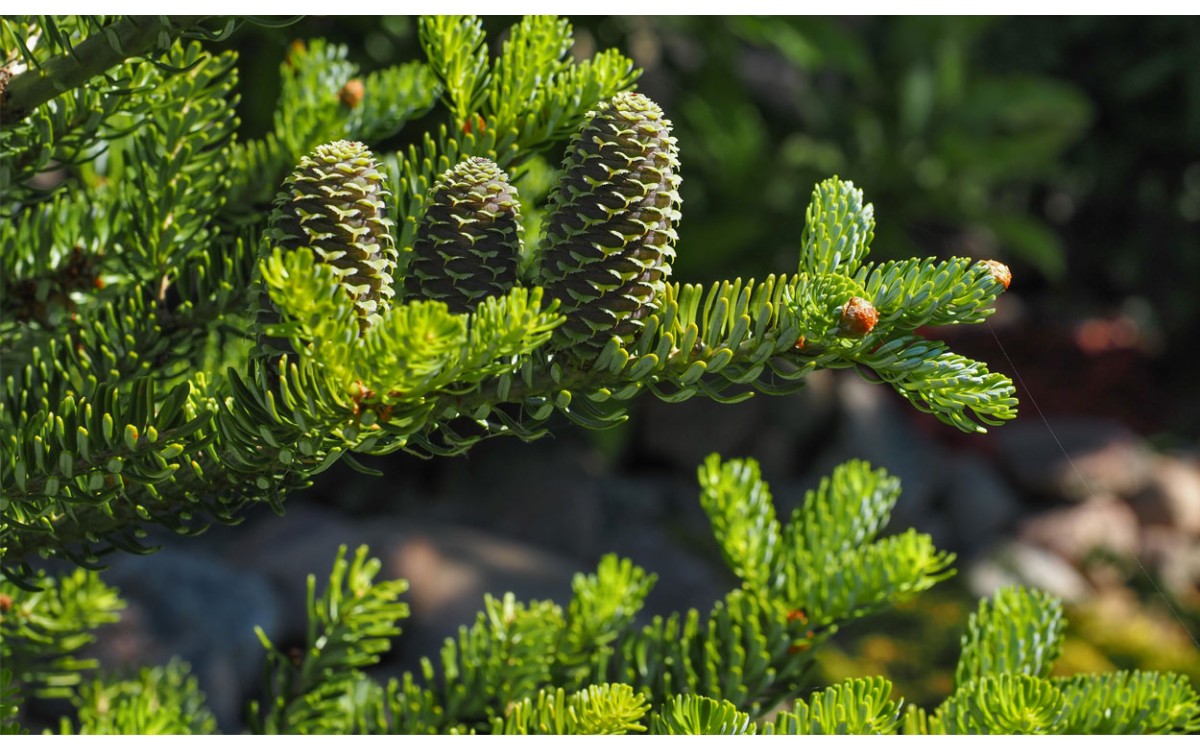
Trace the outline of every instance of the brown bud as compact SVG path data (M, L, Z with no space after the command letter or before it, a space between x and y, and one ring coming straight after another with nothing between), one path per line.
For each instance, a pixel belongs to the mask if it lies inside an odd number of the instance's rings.
M467 118L462 128L463 133L469 135L473 133L484 134L486 127L486 123L484 119L481 115L475 114Z
M875 307L869 301L856 296L850 298L843 307L841 315L840 326L842 335L850 337L862 337L869 333L874 327L878 321L879 315Z
M346 82L340 90L338 94L339 101L345 106L350 109L354 109L362 102L364 95L364 86L360 78L354 78Z
M1004 264L998 261L992 260L984 260L979 263L987 268L991 276L1007 290L1011 284L1012 276L1010 269Z
M292 59L294 55L302 55L307 52L307 48L303 40L297 39L291 43L285 57L285 64L290 67L293 65Z
M11 610L13 605L13 599L11 596L4 594L0 594L0 612L7 612Z
M790 622L799 621L803 624L807 624L808 618L803 610L798 609L789 612L787 615L787 621Z

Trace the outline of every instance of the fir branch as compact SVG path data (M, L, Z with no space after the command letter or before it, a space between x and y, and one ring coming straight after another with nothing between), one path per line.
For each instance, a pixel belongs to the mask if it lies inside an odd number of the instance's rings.
M0 579L0 656L10 684L19 687L25 696L35 695L51 698L71 697L73 688L83 680L83 673L98 666L95 659L80 658L79 651L96 639L90 631L103 624L116 621L124 603L113 589L103 584L94 572L78 569L57 579L39 572L21 588L7 575ZM8 687L0 687L0 691L8 692Z
M852 734L896 734L899 728L902 704L890 699L893 684L881 677L852 679L816 692L802 700L797 700L792 708L779 713L774 720L763 724L763 734L803 734L807 735Z
M816 560L827 560L860 548L875 538L887 524L900 495L900 481L882 469L874 470L864 461L850 461L835 467L830 476L822 478L817 489L806 493L803 504L796 508L789 522L787 535L788 547Z
M967 632L962 638L962 651L955 675L956 684L961 685L984 676L1011 673L1046 677L1062 649L1063 634L1066 626L1060 601L1045 593L1020 587L1005 587L996 592L991 599L982 601L977 611L970 616Z
M170 46L169 42L203 20L203 16L124 17L82 41L70 51L42 62L36 67L12 77L0 103L0 121L7 127L22 120L37 108L64 92L77 88L128 58L140 56L156 48L164 51Z
M250 708L256 730L272 733L322 733L351 731L356 724L355 694L362 681L362 670L378 662L381 654L390 647L389 641L400 633L397 623L408 616L408 605L396 600L408 589L405 581L375 582L381 563L367 556L367 547L360 547L348 563L344 545L339 550L328 584L321 596L317 598L315 576L308 576L308 631L304 651L291 656L275 647L260 628L255 629L268 654L266 694L261 707L255 702Z
M164 666L141 669L136 677L124 680L98 679L81 686L74 700L78 713L76 728L65 718L60 732L90 735L162 735L213 734L216 730L215 718L204 702L206 698L186 665L175 659Z
M701 505L712 523L714 535L721 546L727 564L745 586L767 592L776 582L775 573L782 531L778 521L769 488L762 480L757 462L750 460L721 462L720 457L715 454L708 456L700 471Z
M632 624L657 578L626 559L620 559L615 555L606 555L600 562L595 573L590 575L576 574L573 583L573 596L568 606L566 625L556 649L557 655L553 670L557 684L585 685L593 679L607 674L608 662L620 637Z
M644 695L634 692L630 686L618 684L603 684L589 686L568 696L562 688L538 690L536 696L514 703L508 708L504 717L497 717L492 720L491 731L495 734L518 735L551 734L599 735L622 734L645 731L645 726L640 723L649 708Z
M1026 674L1003 673L995 675L990 674L962 686L929 717L929 725L932 733L959 734L1047 734L1064 732L1065 699L1061 691L1048 680Z
M651 734L672 735L756 735L757 727L748 714L738 710L733 704L727 701L719 701L703 696L683 694L670 698L654 716L651 728Z
M1134 671L1121 671L1099 675L1079 675L1054 680L1062 694L1066 708L1064 719L1064 732L1074 734L1194 734L1200 731L1200 697L1184 675Z
M0 666L0 734L7 735L26 734L30 733L19 722L20 711L23 700L19 684L16 680L12 670L4 666Z

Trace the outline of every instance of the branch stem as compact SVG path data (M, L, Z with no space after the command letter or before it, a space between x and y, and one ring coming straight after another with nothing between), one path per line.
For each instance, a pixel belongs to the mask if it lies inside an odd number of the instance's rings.
M73 51L49 59L38 68L32 68L11 78L0 102L0 124L12 124L22 120L38 107L65 92L78 87L127 59L141 55L153 48L164 34L172 39L201 20L202 16L140 16L123 18L100 32L93 34L78 44Z

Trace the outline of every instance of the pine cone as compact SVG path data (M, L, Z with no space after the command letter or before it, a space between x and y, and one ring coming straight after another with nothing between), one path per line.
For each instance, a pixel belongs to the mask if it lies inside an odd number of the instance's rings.
M278 196L271 220L271 237L278 246L287 249L311 246L319 261L333 266L343 287L355 302L364 330L386 310L393 296L392 275L396 260L394 241L389 231L391 221L384 216L385 179L371 153L361 142L338 141L319 146L312 155L305 156Z
M430 192L428 205L418 227L405 283L409 297L442 300L454 312L470 312L484 297L504 295L515 285L521 245L519 204L516 189L508 184L508 176L491 160L473 157L448 170L439 177Z
M675 254L676 231L673 226L680 220L679 169L676 141L670 134L671 123L653 101L637 93L622 93L597 106L570 144L559 182L550 199L544 252L539 277L549 296L559 299L567 319L556 333L556 343L585 357L596 355L614 335L631 342L663 293Z

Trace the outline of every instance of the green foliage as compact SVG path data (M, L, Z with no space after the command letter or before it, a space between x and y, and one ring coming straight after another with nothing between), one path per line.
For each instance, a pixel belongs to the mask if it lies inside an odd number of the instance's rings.
M953 555L935 550L929 537L912 531L878 541L874 539L887 521L899 495L899 483L881 470L873 472L865 462L841 464L814 492L810 492L785 526L778 523L770 506L770 494L753 460L722 463L712 455L701 469L702 503L713 522L715 535L728 562L749 590L786 602L799 618L821 629L847 617L855 617L929 587L952 574Z
M801 273L817 274L833 272L841 268L852 275L867 254L874 235L874 220L873 205L864 205L861 191L855 190L852 183L844 183L835 178L821 183L817 186L807 213L801 241L803 249L799 269Z
M215 719L204 703L204 694L198 689L196 678L189 676L187 666L173 660L167 666L142 669L134 679L108 681L97 680L81 685L75 699L78 727L73 727L69 720L63 719L62 733L126 735L151 735L212 734L216 727Z
M900 704L889 699L893 688L890 682L880 677L850 680L815 693L806 700L797 700L792 710L780 712L775 719L764 726L764 734L896 734L900 726Z
M961 685L990 674L1015 673L1041 677L1049 676L1051 664L1060 656L1065 623L1060 603L1047 594L1016 588L1006 588L997 592L990 603L985 600L970 618L955 679L956 684Z
M317 598L315 576L308 576L308 630L304 650L298 654L287 654L274 647L261 628L256 631L268 653L268 674L261 709L257 703L250 706L256 731L271 733L321 733L354 731L356 690L363 678L362 670L378 662L381 654L390 648L390 640L401 633L396 622L409 616L408 605L397 600L408 588L405 581L374 582L381 563L376 559L368 559L366 546L357 550L352 561L347 563L344 546L339 552L324 592Z
M140 73L146 84L119 92L140 115L98 136L104 155L78 167L53 201L16 200L0 230L6 295L0 333L7 387L0 414L6 448L0 464L0 543L7 577L30 578L30 557L43 553L92 564L110 547L135 550L146 525L184 530L237 519L252 502L273 505L338 460L405 449L421 455L461 453L486 436L540 437L559 415L593 429L624 420L628 401L645 390L671 402L699 395L726 401L797 390L816 368L855 367L890 383L918 407L969 432L1014 416L1011 381L911 333L921 324L982 321L1003 286L987 263L916 261L907 266L864 266L874 213L854 185L834 179L818 185L808 212L809 230L798 242L801 274L699 286L669 282L678 212L676 142L660 107L632 92L633 68L616 52L573 62L569 24L556 19L525 19L492 60L475 19L423 19L419 30L428 59L361 77L343 48L318 42L294 45L285 64L275 129L262 140L239 144L223 111L237 85L232 57L180 42ZM477 241L478 211L433 185L474 156L513 172L513 191L528 176L551 193L544 231L522 258L513 202L499 249ZM447 268L463 299L394 301L394 272L431 280L423 237L469 223L470 267ZM366 141L385 138L430 107L440 91L451 106L449 121L405 152L374 158ZM851 596L820 594L833 614L871 608L881 582L870 578ZM538 176L541 153L573 132L562 174ZM904 542L915 572L939 564L916 537ZM5 131L6 144L35 148L18 126ZM393 272L393 247L415 260ZM284 188L273 215L267 205L281 181Z
M645 731L645 727L639 722L648 710L644 696L634 692L630 685L604 684L589 686L568 696L559 688L550 693L547 689L539 690L535 699L526 698L510 707L506 717L493 719L492 729L494 734L566 734L595 735L624 734Z
M0 667L0 734L22 734L27 732L18 722L21 700L18 685L11 670L6 667Z
M931 715L914 706L905 717L906 733L982 734L1189 733L1200 727L1200 698L1183 675L1166 673L1120 672L1059 678L1047 678L1053 662L1061 652L1064 627L1061 602L1046 594L1021 588L1000 589L990 602L985 599L970 618L956 674L956 689Z
M94 659L79 657L78 652L95 639L91 631L102 624L116 621L124 604L113 589L104 585L94 571L77 569L68 575L56 579L41 573L30 582L31 588L18 588L13 581L0 580L0 658L6 675L2 681L5 706L11 709L16 703L8 703L18 694L54 698L70 697L82 679L82 673L97 666Z
M654 721L652 728L653 734L702 735L728 735L755 734L756 728L749 715L737 710L735 706L727 701L717 701L706 697L686 694L676 696L668 700Z
M1042 734L1053 733L1062 716L1065 701L1060 691L1048 681L1024 674L1003 673L986 675L962 688L941 705L931 719L931 724L945 734Z
M308 585L308 633L304 647L284 654L258 632L268 652L264 701L250 706L254 730L270 733L436 733L583 734L651 732L669 734L807 734L998 733L1186 732L1200 730L1200 698L1182 675L1123 672L1052 679L1045 677L1062 635L1061 606L1049 596L1021 589L1004 589L969 619L956 689L932 714L912 705L904 715L891 683L883 678L856 678L816 691L806 690L813 651L840 622L813 628L787 592L811 588L799 581L762 581L761 564L776 548L763 540L788 537L807 551L842 560L847 550L867 546L903 570L903 554L873 539L898 497L896 481L858 461L843 465L811 492L784 531L734 526L728 511L753 505L774 523L769 491L752 461L721 462L714 457L701 468L701 501L733 571L743 573L741 587L717 602L706 619L694 610L638 625L634 619L655 579L630 562L607 555L591 575L577 575L568 605L488 596L475 623L444 643L438 665L426 658L420 670L381 684L365 674L389 647L409 609L399 598L408 586L402 581L377 581L380 564L361 547L351 559L340 549L326 588L318 597L313 576ZM185 668L173 664L143 671L135 678L62 683L57 694L71 697L77 716L62 723L62 731L164 733L211 732L215 725ZM78 581L49 585L37 594L14 589L11 612L52 611L46 591L58 602L95 599L82 573ZM1 679L6 715L5 731L20 730L8 655ZM45 652L79 642L65 637L46 641ZM783 579L829 575L782 568ZM88 627L110 616L111 602L103 617L75 617ZM843 511L848 502L864 509L861 519ZM884 595L892 601L905 594L901 587Z
M208 19L1 19L6 120L0 134L6 204L0 229L4 398L0 403L0 624L3 628L0 723L19 732L24 694L71 698L83 732L208 732L215 726L195 683L180 664L84 682L78 651L121 605L114 592L83 569L54 580L31 568L37 554L92 566L114 548L139 552L148 526L195 532L211 521L236 522L254 502L274 507L338 460L405 449L421 455L461 453L486 436L540 437L558 414L592 429L613 425L643 390L670 402L698 395L724 401L795 391L817 369L853 367L890 384L917 406L968 432L1015 416L1012 382L913 333L920 325L981 322L1010 278L1003 265L962 259L869 263L875 211L854 184L834 178L816 184L803 232L788 238L799 273L701 286L670 281L680 214L678 144L662 108L631 89L638 73L614 50L576 62L569 23L552 17L526 18L512 28L494 60L479 19L441 16L418 23L424 60L361 75L344 48L318 41L292 45L272 131L260 140L239 141L230 111L238 83L233 53L212 54L198 40L223 39L238 23ZM754 732L767 713L786 704L770 731L894 731L898 714L885 680L856 680L804 697L816 648L841 625L926 589L950 574L951 557L915 531L878 538L899 495L896 480L857 461L842 465L782 524L755 463L712 457L701 470L702 504L739 586L711 607L635 621L655 578L628 561L605 557L592 575L577 577L569 604L488 596L482 613L415 673L381 684L369 676L408 615L403 581L377 581L380 562L341 550L322 594L309 577L306 644L287 654L259 632L268 660L262 701L250 708L254 729L265 732ZM1195 730L1196 694L1168 675L1047 680L1061 631L1054 604L1032 594L1004 594L971 621L955 693L932 715L911 711L907 727L930 731ZM435 295L426 240L448 232L471 267L446 269L464 296ZM440 125L376 160L372 151L441 100ZM549 204L518 227L517 192L524 181ZM1097 716L1101 695L1126 699L1130 712ZM503 215L501 238L476 235L480 220ZM546 167L570 137L558 174ZM480 203L477 186L504 205ZM397 302L399 274L411 294Z
M642 44L663 51L654 73L661 90L673 92L679 140L688 146L683 199L693 210L683 232L684 243L704 251L681 255L679 271L713 277L755 263L754 272L787 256L786 236L801 229L795 209L808 185L830 174L852 175L887 220L878 226L878 251L895 260L935 245L957 255L966 248L1030 267L1051 278L1063 279L1067 269L1064 245L1041 200L1045 192L1077 195L1094 181L1110 184L1113 204L1128 203L1130 179L1137 178L1127 153L1117 153L1083 177L1077 163L1095 157L1079 143L1101 119L1093 102L1097 94L1117 100L1113 79L1152 67L1144 54L1129 57L1122 66L1111 61L1131 36L1126 24L1037 24L1040 42L1030 43L1031 25L1020 19L745 17L726 18L661 18L636 23L608 23ZM1158 142L1166 121L1177 122L1183 80L1164 74L1193 50L1177 27L1170 45L1161 33L1157 75L1164 75L1155 136L1146 129L1109 144L1113 151L1130 141ZM1127 95L1103 117L1140 119L1148 102ZM1091 80L1086 88L1069 81L1062 68L1073 67ZM1131 164L1119 179L1109 173L1116 164ZM1087 64L1076 58L1090 51Z
M1197 704L1197 694L1184 675L1121 671L1097 675L1080 675L1055 681L1056 686L1061 690L1066 708L1063 722L1070 732L1084 734L1136 734L1195 733L1200 731L1200 708Z
M587 684L592 677L605 674L619 638L631 625L656 581L656 577L633 564L630 560L607 554L600 562L596 573L587 575L577 574L573 582L573 595L568 607L566 624L557 647L559 654L554 670L556 678L575 684Z

